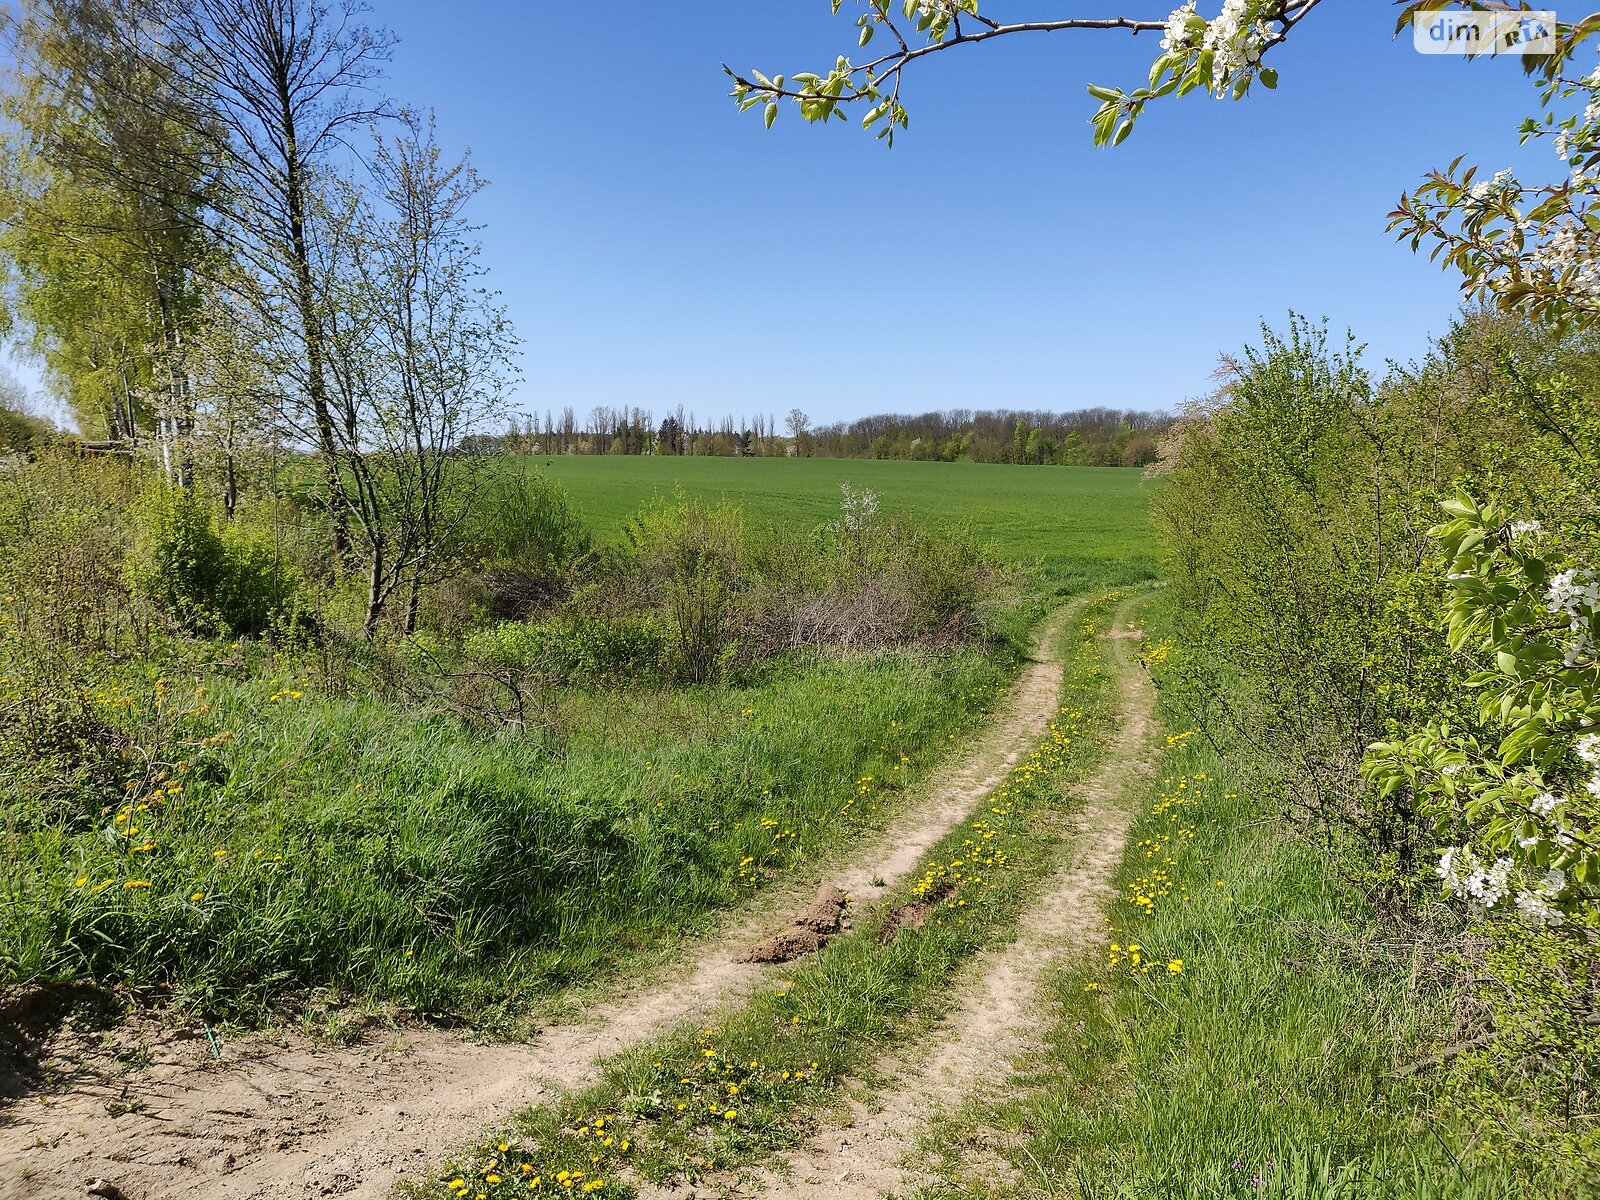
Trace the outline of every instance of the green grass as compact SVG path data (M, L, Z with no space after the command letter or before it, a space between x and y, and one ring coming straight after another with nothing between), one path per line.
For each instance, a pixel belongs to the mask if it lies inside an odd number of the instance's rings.
M1514 1180L1490 1164L1457 1162L1461 1142L1440 1119L1428 1074L1407 1069L1446 1029L1454 996L1450 977L1431 963L1427 950L1380 921L1356 887L1332 873L1327 851L1295 836L1270 797L1254 796L1201 736L1181 730L1171 733L1146 810L1132 831L1106 933L1093 952L1053 976L1046 1045L990 1096L935 1124L925 1140L945 1182L918 1194L928 1197L1070 1197L1076 1200L1131 1200L1135 1197L1414 1200L1577 1195L1551 1180ZM991 1169L997 1151L1010 1167Z
M880 656L768 669L754 685L564 693L556 730L485 738L441 714L319 694L308 681L210 681L205 711L175 730L179 743L218 740L157 780L137 780L126 809L45 822L28 803L9 804L0 913L0 963L9 982L87 979L145 988L162 984L211 1012L241 1014L285 991L327 985L432 1011L466 1012L490 1022L507 1006L576 981L687 932L785 869L875 825L984 714L1013 667L1007 656L972 648L943 658ZM106 689L106 712L144 711L160 703L149 688Z
M439 1171L455 1194L500 1198L526 1195L528 1180L581 1170L585 1181L606 1180L605 1195L628 1196L626 1177L693 1181L753 1163L805 1136L821 1113L840 1105L846 1083L865 1079L884 1050L924 1032L952 1000L950 984L977 951L1012 939L1018 913L1063 853L1060 815L1075 805L1072 785L1101 761L1115 689L1104 665L1107 643L1093 634L1115 596L1101 600L1068 630L1067 686L1061 714L1036 753L1018 765L973 816L946 835L927 855L917 876L888 893L874 913L812 958L786 966L776 986L705 1025L684 1025L658 1041L629 1050L604 1064L599 1082L517 1116L470 1157ZM898 904L943 893L926 924L879 945L883 917ZM437 1189L417 1181L412 1194L437 1195Z
M752 521L810 528L838 516L841 482L876 492L883 508L933 523L968 523L1007 560L1037 564L1047 594L1063 596L1138 583L1155 578L1154 545L1146 516L1147 499L1155 485L1136 470L1119 468L1053 468L984 464L822 459L677 457L532 456L527 465L562 483L601 541L611 539L642 502L682 489L685 495L737 503Z
M323 663L320 651L147 635L127 652L99 656L40 650L20 609L0 611L0 733L29 749L27 767L0 780L0 986L86 981L188 1004L216 1018L255 1022L273 1005L333 993L503 1029L559 1001L563 990L654 959L793 866L833 852L879 822L976 726L1018 665L1015 643L982 643L952 652L786 657L740 669L733 681L696 687L619 678L607 686L528 684L533 709L527 730L466 724L430 695L430 676L394 648L356 666ZM1084 581L1149 574L1142 485L1135 472L812 461L580 459L554 465L604 539L630 510L687 477L742 504L749 517L805 529L838 511L837 481L848 478L923 519L963 519L1006 554L1041 552L1049 564L1029 602L1034 613ZM875 783L847 815L839 811L868 775Z

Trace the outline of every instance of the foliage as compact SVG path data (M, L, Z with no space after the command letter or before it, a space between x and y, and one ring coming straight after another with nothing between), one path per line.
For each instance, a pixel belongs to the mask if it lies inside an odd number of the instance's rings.
M182 75L169 46L153 33L157 7L146 0L31 0L5 19L19 58L14 87L0 101L12 127L4 144L3 234L7 301L0 309L4 328L20 328L84 426L114 438L133 437L156 421L169 466L189 452L178 443L192 434L193 416L182 351L200 315L201 275L216 262L214 236L200 215L212 196L213 165L201 146L209 115Z
M1514 920L1494 920L1485 925L1486 949L1466 964L1483 972L1490 982L1472 997L1492 1036L1479 1035L1453 1048L1442 1081L1442 1108L1520 1174L1534 1178L1553 1170L1592 1180L1600 1169L1600 1140L1595 1129L1600 1107L1595 1081L1600 1071L1600 952L1592 940Z
M1555 53L1525 60L1540 82L1541 113L1520 125L1521 142L1549 141L1567 177L1543 186L1523 184L1510 169L1480 179L1479 168L1458 158L1442 171L1434 171L1390 213L1390 228L1415 249L1430 241L1430 258L1461 274L1463 291L1554 326L1589 323L1600 311L1600 258L1595 243L1596 218L1600 210L1600 68L1575 79L1564 73L1585 43L1600 33L1600 13L1557 27ZM1412 0L1406 4L1401 24L1426 5Z
M691 682L703 682L715 676L739 650L737 631L742 616L748 619L753 580L742 568L743 529L737 511L722 505L712 507L692 498L644 510L628 523L623 533L627 567L644 594L658 597L674 636L670 651L677 671Z
M860 124L892 146L896 129L906 129L909 116L899 98L904 71L916 61L951 49L1016 35L1077 30L1116 30L1163 33L1162 52L1150 70L1149 86L1130 93L1091 85L1090 94L1102 103L1093 120L1096 144L1118 144L1127 137L1146 103L1163 96L1201 90L1219 97L1242 98L1257 78L1268 88L1276 86L1276 72L1261 66L1262 56L1285 37L1321 0L1223 0L1219 14L1210 20L1196 13L1195 0L1187 0L1164 21L1117 15L1007 20L993 16L994 6L975 0L867 0L855 22L858 46L865 49L880 31L887 34L888 48L858 65L842 54L826 73L800 72L787 79L753 71L748 78L724 67L734 84L732 95L741 110L760 108L768 129L775 123L781 101L791 101L807 123L844 119L847 106L864 106ZM843 0L830 0L835 15Z
M31 414L0 406L0 454L29 451L43 445L53 437L56 431L47 421Z
M1590 723L1594 720L1596 599L1586 567L1593 555L1593 338L1479 313L1466 318L1424 363L1372 386L1300 328L1245 357L1224 396L1180 431L1175 467L1155 505L1172 557L1183 669L1167 682L1170 696L1233 752L1232 770L1264 798L1293 798L1298 828L1332 852L1326 863L1413 925L1426 920L1437 884L1472 903L1462 914L1516 913L1524 927L1496 926L1492 954L1462 953L1455 985L1457 1035L1428 1067L1423 1100L1459 1122L1442 1135L1484 1163L1498 1159L1535 1180L1560 1164L1592 1104L1585 1086L1591 1049L1573 1025L1586 1014L1593 872ZM1527 985L1539 957L1566 964L1544 990ZM1570 1109L1543 1103L1552 1090L1571 1099ZM1479 501L1486 489L1514 500ZM1491 1081L1486 1063L1507 1072Z
M153 490L141 506L139 530L126 567L130 586L191 632L202 634L259 634L287 610L294 593L294 579L275 562L272 551L233 526L219 534L207 503L187 490Z
M493 480L481 502L474 507L466 540L476 558L487 567L521 571L544 578L557 577L591 549L592 538L562 485L545 475L520 470L503 472Z

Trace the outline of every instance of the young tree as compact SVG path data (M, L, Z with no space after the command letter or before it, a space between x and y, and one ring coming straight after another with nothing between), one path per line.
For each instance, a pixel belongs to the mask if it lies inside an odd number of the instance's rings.
M345 179L329 189L337 204L327 214L317 277L328 282L319 299L318 322L326 333L336 468L347 482L356 548L364 563L367 589L363 631L370 639L395 595L405 592L405 630L414 630L421 588L449 565L458 535L484 480L483 464L460 453L464 439L502 417L516 339L498 299L480 284L485 271L465 209L484 184L466 159L447 164L429 123L407 115L401 137L377 143L370 161L374 195Z

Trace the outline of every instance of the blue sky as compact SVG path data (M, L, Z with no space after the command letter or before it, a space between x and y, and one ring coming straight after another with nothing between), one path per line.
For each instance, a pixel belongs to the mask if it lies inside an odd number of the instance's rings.
M1281 87L1234 105L1197 95L1151 107L1132 139L1113 152L1091 146L1086 81L1135 86L1156 52L1156 37L1084 32L1013 38L927 60L907 81L911 128L891 152L849 122L808 128L787 108L773 131L733 107L719 63L774 72L824 67L853 44L853 1L834 19L825 0L720 0L554 4L546 0L377 0L372 17L398 35L390 88L403 102L435 108L445 144L470 149L491 186L479 202L486 256L526 345L517 409L639 405L661 413L681 403L702 419L803 408L820 422L875 412L957 407L1166 409L1204 391L1220 353L1236 350L1293 309L1355 329L1373 359L1416 357L1459 304L1455 281L1384 234L1385 214L1422 173L1464 152L1493 167L1530 162L1514 131L1537 98L1515 62L1426 57L1390 37L1395 10L1383 0L1328 0L1278 53ZM995 15L1058 14L1061 3L991 0ZM1122 10L1160 18L1172 4L1130 2Z

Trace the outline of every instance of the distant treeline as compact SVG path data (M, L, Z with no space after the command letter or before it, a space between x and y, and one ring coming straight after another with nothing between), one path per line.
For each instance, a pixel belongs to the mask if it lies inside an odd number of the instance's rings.
M832 457L984 462L1050 465L1106 465L1143 466L1155 461L1158 439L1173 421L1169 415L1096 408L1063 413L1001 409L989 411L953 410L915 415L878 415L822 427L808 435L812 453Z
M814 428L802 410L792 410L781 425L771 415L742 419L724 417L714 426L703 426L681 407L657 422L652 411L640 408L614 409L601 406L582 417L572 408L513 418L502 435L477 435L465 449L482 453L744 456L805 456L1055 465L1144 466L1156 460L1158 440L1174 420L1167 414L1097 408L1067 412L957 409L913 415L882 414Z

